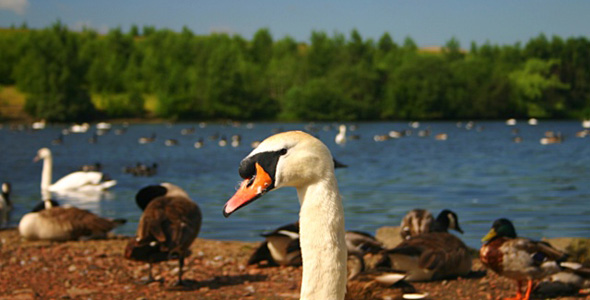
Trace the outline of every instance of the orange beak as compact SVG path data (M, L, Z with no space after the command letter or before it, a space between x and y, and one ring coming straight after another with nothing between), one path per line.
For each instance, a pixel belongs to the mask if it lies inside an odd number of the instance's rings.
M228 217L231 213L257 199L270 189L273 182L269 174L257 163L255 164L256 170L256 174L251 178L246 179L241 183L239 188L234 195L225 205L223 211L224 216Z

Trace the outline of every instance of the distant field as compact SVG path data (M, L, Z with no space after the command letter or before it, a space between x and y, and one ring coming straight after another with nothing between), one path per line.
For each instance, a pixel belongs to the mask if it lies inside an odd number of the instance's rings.
M25 98L25 94L21 92L14 86L0 86L0 120L6 119L9 120L27 120L32 119L24 112ZM145 99L144 109L148 112L148 115L154 112L157 104L157 98L153 95L144 95ZM102 104L102 98L98 95L91 95L91 100L97 109L100 110L104 108Z
M0 118L5 119L15 119L19 120L24 119L28 119L28 116L24 113L25 95L19 91L16 87L12 86L0 86Z

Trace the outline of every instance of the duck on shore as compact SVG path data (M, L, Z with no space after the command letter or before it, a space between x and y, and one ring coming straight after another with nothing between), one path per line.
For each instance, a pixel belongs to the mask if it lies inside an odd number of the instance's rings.
M534 281L559 272L562 268L558 265L567 258L567 254L560 251L550 246L549 244L517 236L514 226L510 220L502 218L494 221L492 227L486 236L482 238L483 245L480 250L480 259L485 266L501 276L515 280L517 283L517 291L516 298L526 300L530 299ZM527 282L524 298L522 295L521 289L524 282Z
M457 214L451 210L445 209L439 213L435 220L429 211L422 209L414 209L409 211L403 219L400 226L401 230L400 233L403 239L409 239L420 234L428 232L447 232L450 228L463 234L463 230L460 228Z

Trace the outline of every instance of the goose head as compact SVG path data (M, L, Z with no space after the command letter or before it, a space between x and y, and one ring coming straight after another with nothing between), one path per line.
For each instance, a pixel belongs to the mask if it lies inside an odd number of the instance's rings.
M147 207L150 202L155 199L162 196L173 197L179 197L190 198L186 192L180 187L170 183L165 182L158 185L150 185L143 188L136 194L136 203L143 211Z
M35 163L36 162L43 159L49 158L52 156L51 151L47 148L42 148L38 150L37 154L34 159Z
M446 209L442 211L441 211L437 217L436 221L436 225L441 226L445 229L453 229L461 233L464 233L462 229L460 228L457 214L450 210Z
M266 139L245 158L241 162L239 168L239 175L244 179L235 194L225 205L223 211L224 216L227 217L238 209L256 200L271 190L287 186L299 188L307 186L329 176L329 172L333 172L334 162L328 148L318 139L306 133L299 131L291 131L274 135Z

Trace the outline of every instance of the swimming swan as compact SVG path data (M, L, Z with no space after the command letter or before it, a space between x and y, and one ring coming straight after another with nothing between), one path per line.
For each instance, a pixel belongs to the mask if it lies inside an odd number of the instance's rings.
M34 159L35 162L43 159L43 164L41 184L41 191L59 192L76 191L88 192L105 190L117 184L116 180L105 180L105 176L102 172L92 171L85 172L83 171L77 171L69 174L52 184L52 156L51 151L47 148L42 148L38 150L37 155Z

